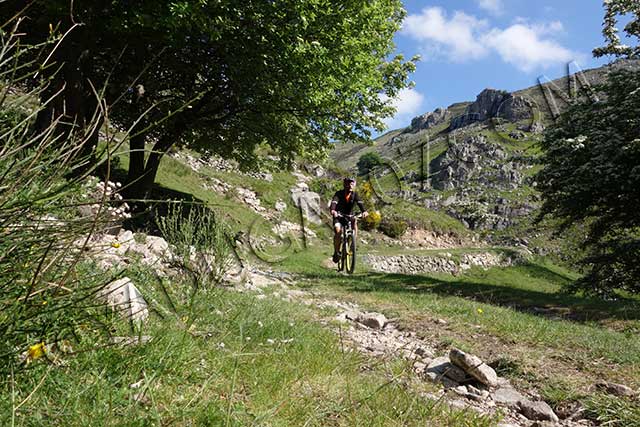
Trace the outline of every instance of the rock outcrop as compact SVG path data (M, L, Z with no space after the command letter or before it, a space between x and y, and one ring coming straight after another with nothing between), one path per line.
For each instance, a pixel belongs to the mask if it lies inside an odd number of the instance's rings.
M477 96L476 101L469 105L466 109L464 114L451 120L450 130L458 129L469 125L473 123L480 122L493 118L499 118L511 122L516 122L522 120L529 120L533 118L534 105L527 99L520 96L511 94L505 91L492 89L485 89Z
M447 109L437 108L433 112L429 112L425 114L416 117L412 119L411 124L410 131L415 133L421 130L425 130L445 122L451 118L451 113Z
M451 144L446 152L435 160L434 169L438 171L432 182L433 187L440 190L450 190L465 186L472 182L480 184L486 187L506 189L514 189L523 184L522 165L510 159L508 155L499 145L488 141L486 137L480 134L469 137L461 141L456 141Z

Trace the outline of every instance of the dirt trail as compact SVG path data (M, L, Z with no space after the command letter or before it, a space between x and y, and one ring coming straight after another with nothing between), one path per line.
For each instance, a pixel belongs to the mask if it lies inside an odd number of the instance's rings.
M518 392L505 378L499 378L498 386L490 389L467 379L459 383L441 375L434 375L430 365L436 365L449 352L434 335L425 336L393 319L387 319L380 313L368 311L356 304L317 293L296 289L297 278L291 274L249 267L244 284L235 287L238 291L255 293L256 298L278 297L288 302L306 305L314 308L319 324L330 329L339 335L348 351L359 351L371 357L372 361L402 359L407 360L412 368L410 374L413 381L431 381L442 386L436 393L424 394L425 398L445 402L452 407L471 410L488 415L503 413L503 421L498 425L502 427L515 426L529 427L536 426L561 426L570 427L595 425L587 420L575 420L570 417L557 421L546 421L542 424L534 418L545 417L536 413L527 412L517 400L523 399L536 404L545 405L536 393ZM446 331L448 327L446 319L430 319L431 328ZM326 266L333 268L332 263L326 262Z

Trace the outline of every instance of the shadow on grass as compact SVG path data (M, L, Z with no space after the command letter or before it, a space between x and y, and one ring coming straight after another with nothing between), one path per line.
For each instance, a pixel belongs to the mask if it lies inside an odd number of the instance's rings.
M640 301L629 298L621 298L616 301L606 301L569 294L557 291L547 291L530 289L535 283L521 288L518 282L532 278L548 281L555 288L570 283L573 279L537 264L531 263L515 267L496 268L485 271L476 270L459 277L442 275L437 276L373 273L364 273L351 276L341 276L333 272L306 275L310 278L313 277L335 283L340 286L349 286L353 292L405 293L410 295L431 294L457 297L503 307L556 320L567 320L579 322L614 320L640 320ZM496 284L496 274L504 276L504 284Z

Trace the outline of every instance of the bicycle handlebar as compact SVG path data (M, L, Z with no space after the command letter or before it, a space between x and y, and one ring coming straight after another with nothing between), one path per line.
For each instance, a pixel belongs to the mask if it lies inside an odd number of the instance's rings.
M337 215L338 218L342 217L347 218L355 218L359 219L362 218L362 213L354 215L350 214L342 214L338 212Z

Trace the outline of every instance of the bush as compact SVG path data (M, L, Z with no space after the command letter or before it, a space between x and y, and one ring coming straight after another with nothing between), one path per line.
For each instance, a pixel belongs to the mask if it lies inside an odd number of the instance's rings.
M382 217L379 211L370 211L368 216L362 219L361 224L363 229L369 231L376 229L379 227Z
M378 228L381 232L390 237L394 238L398 238L404 235L408 229L408 225L406 221L397 217L393 216L391 217L386 217L382 219Z
M218 284L230 267L232 260L232 250L230 244L229 232L226 226L217 220L213 211L202 205L186 205L181 202L171 204L166 215L158 219L157 224L163 236L173 247L174 257L173 261L180 268L191 275L195 282L195 286L205 286Z
M101 214L89 219L79 217L76 204L82 192L85 176L77 176L77 167L81 161L77 156L83 137L72 132L63 138L56 132L55 123L44 131L34 132L30 125L42 107L36 101L44 87L36 88L27 95L16 89L35 76L16 72L23 67L24 50L37 48L22 45L16 32L0 32L0 40L5 49L0 50L0 80L7 86L0 88L0 209L0 352L0 372L5 373L19 370L37 359L50 357L54 348L68 347L68 340L74 340L73 350L80 352L83 341L93 350L101 337L106 339L116 320L95 301L95 294L113 278L95 272L85 261L83 245L94 232L98 231L108 212L108 207L102 205ZM76 178L69 178L75 169ZM98 200L90 203L105 203Z
M371 170L378 166L383 164L383 160L377 152L370 152L362 155L359 159L356 165L358 169L358 174L362 176L366 176Z

